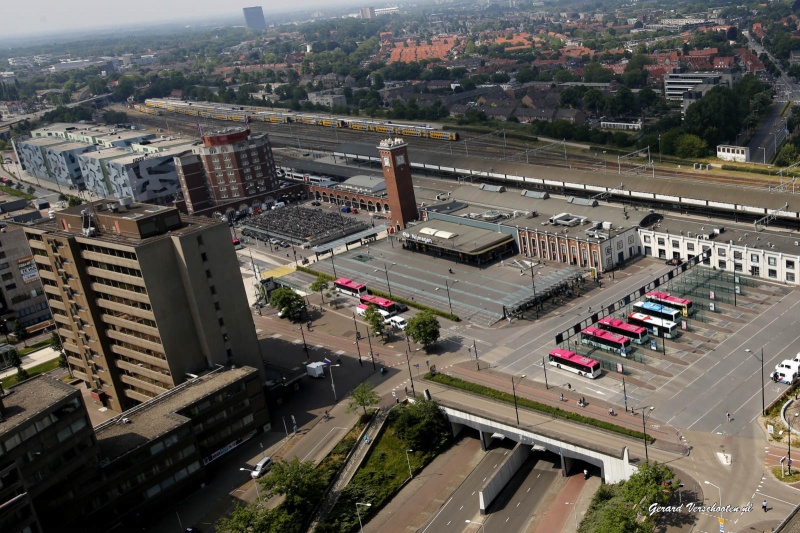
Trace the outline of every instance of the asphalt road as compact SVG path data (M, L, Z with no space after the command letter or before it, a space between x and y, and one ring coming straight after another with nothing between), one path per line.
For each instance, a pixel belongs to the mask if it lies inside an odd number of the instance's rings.
M541 452L533 452L489 509L489 514L484 523L484 527L488 527L491 531L516 532L522 532L526 531L535 514L540 514L544 511L540 507L545 496L552 488L555 480L561 476L560 468L556 463L559 459L557 455Z
M501 447L490 450L473 471L464 481L434 517L425 524L418 532L423 533L461 532L469 528L465 520L479 521L479 499L478 492L488 479L496 473L502 462L511 451L505 447Z

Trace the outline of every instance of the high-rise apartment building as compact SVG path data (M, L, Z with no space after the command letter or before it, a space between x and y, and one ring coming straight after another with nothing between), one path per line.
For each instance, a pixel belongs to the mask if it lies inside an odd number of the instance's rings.
M360 19L372 19L376 18L375 7L362 7L359 9Z
M266 25L261 5L260 6L250 7L243 8L243 12L247 28L253 30L266 30Z
M105 199L55 212L52 217L23 226L29 242L71 369L91 389L94 400L118 412L163 393L203 370L225 364L249 365L263 373L263 364L228 226L208 218L183 216L174 208Z
M210 134L204 135L202 144L193 146L191 154L174 158L186 207L189 213L199 212L215 207L233 205L238 209L240 204L259 202L278 188L278 181L274 158L267 134L251 135L249 128L235 127Z
M51 314L38 272L24 233L19 226L4 224L0 227L0 331L4 326L10 334L14 322L18 320L27 328L50 320ZM4 365L0 361L0 369Z

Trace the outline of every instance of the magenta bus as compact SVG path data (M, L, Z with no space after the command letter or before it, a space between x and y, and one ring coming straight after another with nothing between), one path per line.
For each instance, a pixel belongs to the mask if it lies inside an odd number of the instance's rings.
M388 312L390 317L402 311L399 305L392 301L381 297L367 294L360 295L360 303L368 305L374 305L377 309Z
M559 368L567 370L592 379L599 377L601 375L600 362L577 354L566 349L556 348L549 353L549 360L550 364Z
M667 293L656 291L651 291L646 294L647 301L648 301L660 304L664 306L679 310L684 317L691 316L694 312L692 301L684 298L672 296Z
M366 285L358 283L349 279L343 278L338 278L333 282L335 290L341 293L356 297L360 297L366 293L367 289Z
M596 327L590 326L581 331L581 343L612 352L622 356L626 356L631 347L631 339Z
M646 328L627 323L621 320L610 317L604 317L598 321L597 326L602 329L630 338L635 344L644 344L648 339L648 333Z

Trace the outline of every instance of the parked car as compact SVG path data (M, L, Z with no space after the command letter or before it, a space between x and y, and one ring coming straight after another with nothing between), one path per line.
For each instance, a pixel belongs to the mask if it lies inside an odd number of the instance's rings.
M286 248L291 246L291 244L290 243L286 241L282 241L281 243L280 241L280 246Z
M270 238L269 241L272 244L276 245L280 244L280 241L278 239L274 238Z
M269 457L264 457L259 461L255 467L251 472L251 477L254 479L260 478L262 476L269 470L273 463L272 459Z

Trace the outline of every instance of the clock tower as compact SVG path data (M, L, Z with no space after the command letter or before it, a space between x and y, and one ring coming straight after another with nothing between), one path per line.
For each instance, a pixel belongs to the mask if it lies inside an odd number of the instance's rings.
M418 211L412 181L408 151L408 145L400 138L382 140L378 147L383 171L391 214L391 225L398 231L406 228L407 222L418 219Z

